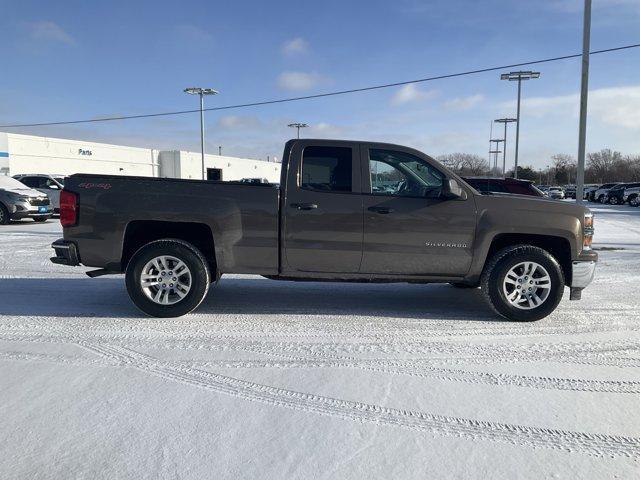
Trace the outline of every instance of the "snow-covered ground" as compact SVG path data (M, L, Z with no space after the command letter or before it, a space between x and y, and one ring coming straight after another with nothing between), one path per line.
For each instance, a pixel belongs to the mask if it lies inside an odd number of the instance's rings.
M596 206L596 248L601 249L597 277L579 302L568 302L568 292L554 315L533 324L510 323L495 317L482 302L478 291L457 289L444 285L380 285L275 282L252 276L225 276L196 313L176 320L142 317L129 301L121 277L86 278L83 269L51 265L49 244L62 233L56 221L41 225L27 221L0 228L0 479L52 478L194 478L385 478L640 478L640 208Z

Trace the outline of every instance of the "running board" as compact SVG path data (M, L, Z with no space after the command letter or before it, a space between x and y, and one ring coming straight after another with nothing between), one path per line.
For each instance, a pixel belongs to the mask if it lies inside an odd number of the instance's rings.
M118 274L122 272L120 272L114 271L102 268L102 269L93 270L89 271L86 272L86 275L92 278L93 278L106 275Z

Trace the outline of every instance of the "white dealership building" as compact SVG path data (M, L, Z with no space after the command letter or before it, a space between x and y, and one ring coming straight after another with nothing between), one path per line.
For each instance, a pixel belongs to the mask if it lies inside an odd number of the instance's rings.
M0 174L9 175L43 173L69 175L75 173L92 173L194 179L201 179L201 154L197 152L151 149L82 141L0 132ZM204 157L208 179L230 181L246 178L263 178L271 182L280 182L280 164L276 162L208 154Z

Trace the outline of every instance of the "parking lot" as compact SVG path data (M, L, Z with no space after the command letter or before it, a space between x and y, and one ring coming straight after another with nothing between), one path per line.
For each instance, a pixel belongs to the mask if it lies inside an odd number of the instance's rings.
M556 313L534 324L517 324L498 319L481 300L479 290L460 290L444 285L295 283L270 281L256 276L224 276L195 314L173 319L144 318L130 302L121 276L88 279L83 268L60 267L49 262L51 242L62 235L58 222L18 222L0 229L0 413L0 471L3 478L272 478L335 478L373 471L380 478L460 477L518 478L522 472L536 471L539 478L632 478L640 469L640 300L640 208L587 204L596 214L594 245L601 255L595 280L578 303L568 301L568 290Z

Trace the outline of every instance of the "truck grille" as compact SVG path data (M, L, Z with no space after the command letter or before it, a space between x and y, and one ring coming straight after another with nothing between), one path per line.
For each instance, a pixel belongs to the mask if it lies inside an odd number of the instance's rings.
M49 198L43 198L31 197L33 198L29 198L29 203L34 206L45 206L50 205L50 202Z

